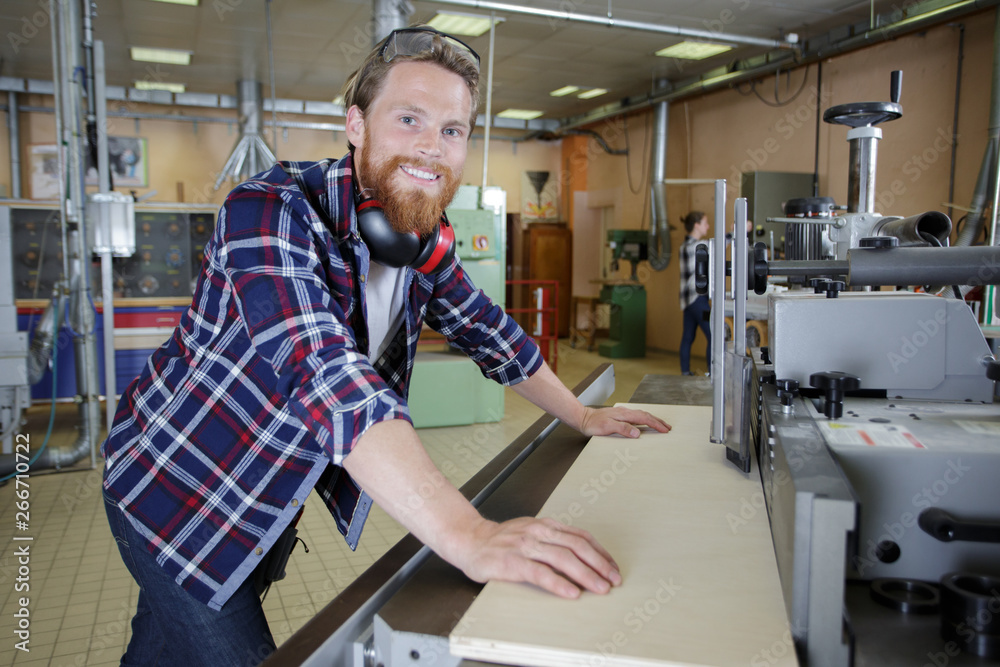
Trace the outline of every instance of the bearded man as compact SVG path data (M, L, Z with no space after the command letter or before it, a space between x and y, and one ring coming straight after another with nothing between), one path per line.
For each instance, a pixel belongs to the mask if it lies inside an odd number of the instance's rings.
M535 343L498 307L473 286L455 257L435 252L437 265L389 251L398 243L422 246L448 228L441 216L458 186L478 108L479 58L469 47L430 28L407 28L390 34L346 84L348 156L311 163L281 162L235 189L222 206L190 307L169 340L152 355L143 372L123 393L110 434L103 446L105 507L124 562L141 588L123 665L228 665L257 663L275 648L252 576L280 546L313 487L353 549L374 500L433 550L477 582L492 579L530 582L563 597L577 597L582 589L603 594L622 581L612 557L586 532L546 519L521 518L501 523L485 520L453 486L445 484L429 498L419 492L426 479L443 480L423 448L409 419L406 397L418 336L424 322L467 353L488 377L504 384L585 434L638 437L640 424L665 432L670 426L646 413L621 408L585 408L546 366Z

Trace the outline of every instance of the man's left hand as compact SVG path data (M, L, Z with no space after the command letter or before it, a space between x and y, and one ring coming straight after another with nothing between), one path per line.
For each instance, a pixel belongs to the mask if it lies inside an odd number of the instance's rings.
M640 432L638 426L644 425L664 434L671 430L671 426L662 420L645 411L621 407L595 408L587 407L579 431L588 436L620 435L631 438L639 438Z

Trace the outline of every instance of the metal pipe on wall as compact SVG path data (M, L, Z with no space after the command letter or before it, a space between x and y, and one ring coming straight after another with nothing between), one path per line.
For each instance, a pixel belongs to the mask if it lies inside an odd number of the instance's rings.
M669 103L664 101L657 104L653 111L655 120L652 138L652 157L650 191L650 255L648 261L653 269L659 271L664 270L671 262L671 245L666 194L666 173L669 109Z
M488 169L489 147L491 124L492 94L492 87L494 64L494 57L495 35L496 20L492 12L491 13L487 78L486 93L486 106L484 123L485 127L485 136L483 156L483 177L482 181L481 198L488 184Z
M17 94L10 90L7 95L8 102L7 106L10 158L11 180L11 197L15 199L21 198L20 145Z
M272 27L270 10L271 0L265 0L265 12L267 43L267 48L269 68L271 106L272 115L273 151L276 157L278 149L276 105L276 93L274 61L272 38Z
M55 123L55 134L57 142L62 141L64 120L62 103L63 87L61 82L62 70L59 52L58 0L49 0L49 10L51 33L51 45L53 64L53 88ZM66 165L61 148L58 148L58 182L57 186L59 201L61 243L64 250L68 247L66 205ZM64 279L69 273L68 254L65 250L62 254L63 274Z
M115 397L117 380L114 337L114 290L112 253L110 240L112 236L110 214L101 206L103 220L98 223L102 225L103 237L107 242L101 256L102 294L104 335L105 417L108 432L113 424L116 407ZM94 44L94 88L96 123L97 161L99 192L105 194L110 192L110 171L106 111L106 87L104 46L103 41L97 40Z
M998 79L1000 75L1000 11L997 11L995 20L991 85L988 138L966 222L959 234L955 244L963 246L970 245L976 241L982 232L985 224L987 207L996 197L996 183L1000 158L1000 83Z
M77 441L61 459L58 450L51 450L50 457L56 467L74 462L89 452L92 468L96 465L94 446L97 442L100 424L99 380L95 330L96 314L93 306L90 275L91 257L85 212L85 155L86 137L83 124L84 82L76 78L81 71L81 13L89 15L89 6L71 0L64 3L60 17L64 20L63 43L65 68L62 79L66 86L63 97L64 107L71 118L69 134L66 138L70 201L73 214L67 216L70 222L68 255L70 253L70 317L74 330L74 347L76 367L77 393L80 400L81 430Z
M797 45L789 41L761 38L744 35L689 28L673 25L658 24L614 18L610 13L605 16L582 14L566 10L552 10L484 0L431 0L436 4L441 4L535 16L553 19L588 23L612 27L674 35L718 42L725 42L769 47L794 49Z

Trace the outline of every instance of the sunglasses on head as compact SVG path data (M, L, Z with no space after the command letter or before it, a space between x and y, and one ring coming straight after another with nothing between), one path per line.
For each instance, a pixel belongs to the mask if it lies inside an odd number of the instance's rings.
M471 47L460 40L430 27L409 27L395 30L387 37L380 48L379 55L387 64L398 56L415 56L428 51L433 52L444 40L457 49L458 53L470 61L478 70L480 66L480 57Z

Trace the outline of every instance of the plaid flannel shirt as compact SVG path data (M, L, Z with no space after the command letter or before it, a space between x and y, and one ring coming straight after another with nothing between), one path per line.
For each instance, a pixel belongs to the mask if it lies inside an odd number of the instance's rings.
M153 353L139 377L123 393L110 434L103 446L105 492L147 541L146 547L176 582L211 608L219 610L260 561L298 511L311 488L316 488L351 548L355 548L371 502L340 465L369 426L388 419L409 419L406 396L419 334L423 321L468 354L487 377L510 386L532 375L543 363L537 346L504 311L473 286L457 260L434 277L407 270L404 324L376 364L369 363L364 289L370 254L358 235L352 193L352 160L348 157L314 163L281 163L234 189L222 206L190 307L168 341Z
M705 240L697 240L690 236L686 236L680 250L680 308L684 310L693 303L700 295L696 292L695 281L695 248L700 243L705 243Z

